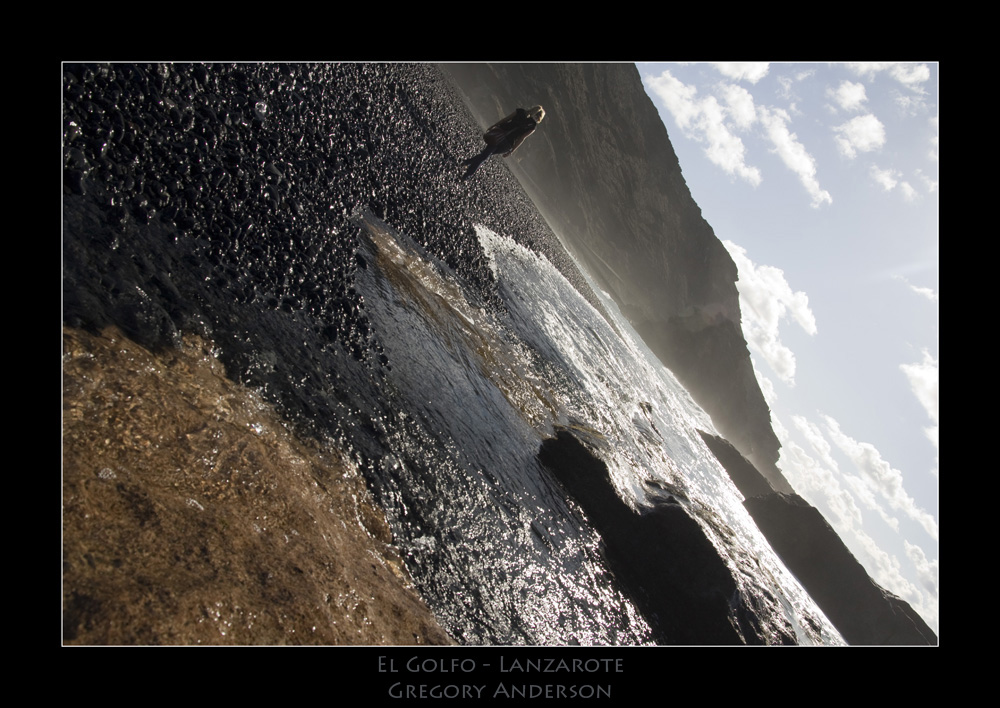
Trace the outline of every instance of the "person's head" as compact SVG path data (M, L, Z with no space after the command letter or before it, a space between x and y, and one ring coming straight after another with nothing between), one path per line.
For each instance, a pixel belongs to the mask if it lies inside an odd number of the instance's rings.
M537 105L527 109L527 112L532 118L536 123L540 123L543 119L545 115L545 111L541 105Z

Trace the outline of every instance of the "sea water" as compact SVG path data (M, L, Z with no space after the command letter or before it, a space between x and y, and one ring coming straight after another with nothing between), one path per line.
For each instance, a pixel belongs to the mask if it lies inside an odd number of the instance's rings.
M358 218L368 237L360 249L369 267L359 273L357 286L364 298L365 310L391 364L383 384L384 420L378 427L381 449L370 473L417 585L443 624L462 644L622 645L651 643L651 630L641 615L613 581L600 554L600 539L575 504L536 459L540 443L559 429L570 429L604 460L620 497L638 513L667 493L686 507L728 563L742 591L780 621L789 623L800 643L842 643L838 634L772 551L742 506L742 497L696 431L715 432L709 418L645 346L607 295L597 291L606 312L598 312L544 257L485 227L475 227L505 307L500 312L480 306L449 268L424 252L413 240L365 213Z

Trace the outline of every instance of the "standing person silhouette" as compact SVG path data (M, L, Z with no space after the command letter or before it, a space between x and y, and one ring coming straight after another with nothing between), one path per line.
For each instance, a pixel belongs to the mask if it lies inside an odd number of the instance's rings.
M532 133L545 116L545 112L542 106L538 105L527 109L519 108L514 112L492 126L483 136L486 146L481 153L462 162L469 167L462 179L467 179L492 155L499 154L506 158L517 149L527 136Z

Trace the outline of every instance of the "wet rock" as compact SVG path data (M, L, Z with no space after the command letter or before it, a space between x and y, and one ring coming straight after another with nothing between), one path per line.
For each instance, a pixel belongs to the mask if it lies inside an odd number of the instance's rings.
M538 455L540 462L554 474L578 503L603 540L605 557L610 568L625 586L655 632L659 644L759 644L776 640L794 644L790 628L771 632L755 613L752 601L742 598L729 568L698 523L679 503L664 503L645 513L636 513L623 502L611 483L606 465L569 432L560 431L557 437L544 441Z

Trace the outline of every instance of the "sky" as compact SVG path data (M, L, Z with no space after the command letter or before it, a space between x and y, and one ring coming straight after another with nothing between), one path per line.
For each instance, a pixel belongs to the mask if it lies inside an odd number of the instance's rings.
M738 266L743 332L782 447L779 467L799 494L819 509L876 582L910 603L937 633L938 623L938 346L939 342L938 65L934 63L637 63L646 90L661 116L694 199Z

